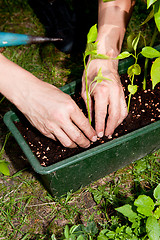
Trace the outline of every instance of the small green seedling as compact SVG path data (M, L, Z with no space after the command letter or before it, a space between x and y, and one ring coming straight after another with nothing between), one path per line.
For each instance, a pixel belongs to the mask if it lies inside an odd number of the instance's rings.
M139 32L137 36L133 39L132 43L132 47L134 52L132 53L125 51L118 55L117 59L122 59L126 58L130 56L132 56L135 60L134 64L129 67L127 71L129 77L130 83L128 86L128 90L130 94L129 93L128 106L128 112L130 107L131 96L135 94L137 92L138 86L134 84L135 75L140 75L141 73L141 68L139 64L136 62L138 62L138 58L141 52L137 53L137 49L139 41L141 36L141 32Z
M135 63L129 67L127 71L131 83L132 84L128 85L129 96L128 105L128 112L130 106L131 96L135 94L137 92L138 86L136 85L134 85L134 81L135 75L140 75L141 73L141 68L139 64L137 63L139 55L141 54L147 59L145 60L144 73L143 88L145 91L146 87L146 77L148 65L148 59L151 58L151 59L156 58L151 67L151 71L152 89L160 82L160 52L150 46L146 46L141 49L137 55L137 48L141 35L141 31L136 38L132 40L132 45L134 52L135 53L131 53L127 51L122 52L117 58L118 59L122 59L126 58L130 56L133 56L135 60ZM145 45L145 40L144 43Z
M5 146L9 137L10 133L6 135L4 143L0 151L0 173L1 173L8 176L10 175L10 172L8 167L9 163L4 159L3 160L2 154L3 156Z
M91 120L90 105L89 103L90 97L97 84L103 81L104 80L108 80L112 81L109 78L103 77L102 73L101 68L99 70L97 75L89 85L88 87L88 72L89 66L92 60L97 59L110 59L107 55L99 54L97 52L97 41L96 43L97 35L97 24L95 24L95 25L91 27L88 34L87 35L87 42L86 49L83 56L84 67L85 75L85 84L86 90L87 106L88 116L90 124L91 124ZM91 91L91 86L94 82L95 84L94 86ZM87 61L88 59L88 63Z

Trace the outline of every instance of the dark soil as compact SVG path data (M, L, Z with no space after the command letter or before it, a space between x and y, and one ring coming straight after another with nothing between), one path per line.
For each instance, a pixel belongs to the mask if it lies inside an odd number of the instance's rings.
M135 79L134 85L135 84L139 85L138 92L134 95L133 95L131 100L130 111L127 117L122 124L118 126L113 135L111 139L104 137L96 142L91 144L91 145L88 149L92 148L99 145L123 135L145 126L160 119L160 84L158 84L153 91L152 89L151 82L152 81L148 80L147 85L147 90L143 91L138 79ZM84 151L87 150L79 147L72 149L63 147L60 143L52 140L46 137L39 133L36 129L32 127L26 119L23 119L19 122L15 124L28 143L32 151L40 162L41 165L46 167L67 158ZM128 79L127 75L121 75L121 79L124 89L126 97L126 101L128 98L128 92L127 87L130 83ZM83 101L78 94L75 100L82 109L86 109Z

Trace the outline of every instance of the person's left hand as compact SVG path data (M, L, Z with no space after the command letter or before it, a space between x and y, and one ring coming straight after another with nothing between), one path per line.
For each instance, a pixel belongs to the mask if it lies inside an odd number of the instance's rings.
M124 119L128 115L127 107L123 90L118 72L118 60L112 60L96 59L91 61L88 70L88 86L92 82L94 78L97 74L100 68L102 72L103 77L109 78L111 80L104 80L96 85L97 86L93 89L95 82L91 85L91 90L94 89L90 97L90 106L91 116L95 110L95 129L98 136L101 137L104 135L110 137L113 133L115 129ZM87 106L86 94L85 79L85 73L83 73L82 82L82 90L81 94ZM106 117L108 114L106 126L105 125ZM92 103L94 99L94 104Z

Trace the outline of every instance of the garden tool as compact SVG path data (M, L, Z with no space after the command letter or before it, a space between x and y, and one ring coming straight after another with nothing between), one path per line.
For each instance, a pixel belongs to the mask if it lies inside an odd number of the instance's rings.
M60 38L53 38L37 36L33 36L24 34L13 33L7 32L0 32L0 47L5 47L12 46L23 45L36 43L53 42L59 42L64 40Z

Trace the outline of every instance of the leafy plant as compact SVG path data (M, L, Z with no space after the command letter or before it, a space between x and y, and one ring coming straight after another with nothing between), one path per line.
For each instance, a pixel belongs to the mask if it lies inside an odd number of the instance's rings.
M146 195L139 195L137 199L136 198L133 204L134 205L128 204L126 204L121 207L116 208L117 211L127 218L129 222L123 225L119 224L120 225L115 228L117 229L109 229L107 228L102 230L99 234L97 239L100 240L114 239L119 240L117 239L130 240L146 239L155 240L159 240L160 236L160 225L159 221L160 217L160 183L154 190L153 194L154 198L154 200L150 197Z
M117 197L119 190L119 186L114 186L116 185L112 186L111 184L110 188L110 192L106 191L106 185L101 185L103 186L97 186L99 187L95 189L91 188L90 189L89 191L92 193L94 200L96 203L97 204L101 204L101 210L99 210L99 213L103 212L107 220L109 220L108 214L107 213L107 209L109 204L113 204L113 201L115 204L118 198Z
M82 225L84 224L73 225L70 229L68 225L65 226L64 233L64 237L61 239L66 240L90 240L94 239L94 238L97 234L98 233L98 229L94 221L89 221L87 224L87 226ZM52 240L56 240L57 239L55 235L53 234L51 237Z
M4 159L3 158L2 156L4 152L5 146L9 137L10 133L6 135L4 143L0 151L0 171L2 174L10 176L8 175L10 175L9 168L8 167L9 163Z
M138 58L141 52L138 52L137 54L137 49L139 41L141 36L141 32L138 33L138 34L133 40L131 44L131 45L133 49L134 53L131 53L127 51L125 51L118 55L117 59L122 59L126 58L130 56L132 56L135 60L134 64L129 67L127 71L129 78L131 84L128 85L128 90L130 94L129 93L128 106L128 112L130 106L131 96L135 94L137 92L138 86L134 84L135 75L140 75L141 73L141 68L139 64L136 62L138 62Z
M160 183L155 189L153 193L153 194L155 201L147 195L140 195L134 202L134 206L138 207L135 210L132 206L128 204L118 208L116 210L124 215L132 224L131 228L134 229L134 233L138 236L142 235L142 234L146 236L146 235L151 239L158 240L160 236L160 226L158 221L160 217ZM145 228L142 227L145 226Z

